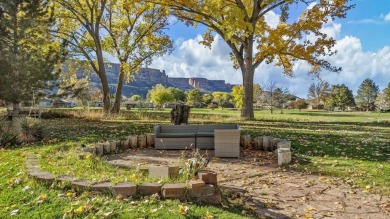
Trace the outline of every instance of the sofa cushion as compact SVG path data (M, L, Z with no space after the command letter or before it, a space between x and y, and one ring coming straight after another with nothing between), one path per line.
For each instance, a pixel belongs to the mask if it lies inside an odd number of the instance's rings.
M196 137L214 137L214 132L197 132L196 135Z
M160 133L191 133L195 134L198 128L198 126L196 125L161 125L160 128Z
M195 137L195 133L191 133L193 132L189 133L157 133L156 136L158 138L182 138L191 137Z

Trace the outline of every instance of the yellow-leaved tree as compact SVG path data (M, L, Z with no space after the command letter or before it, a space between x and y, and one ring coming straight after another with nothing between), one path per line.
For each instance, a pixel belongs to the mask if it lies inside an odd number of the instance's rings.
M57 36L68 41L74 58L85 60L89 63L94 72L99 76L103 92L103 108L106 115L110 111L117 114L120 110L120 106L122 93L122 89L125 78L130 79L130 74L137 71L142 64L148 64L154 56L161 55L170 51L172 47L172 43L168 36L163 32L163 28L167 25L168 21L169 9L162 6L140 0L53 0L57 5L56 15L57 21ZM109 53L117 58L120 64L120 71L119 73L114 104L111 109L110 90L106 72L105 53Z
M321 28L332 19L345 17L347 11L354 6L348 5L349 0L211 0L207 1L201 0L148 0L170 7L174 16L190 25L196 26L200 24L207 26L208 30L203 36L202 44L210 47L213 40L213 33L219 34L231 49L231 55L235 68L239 68L242 72L244 94L241 114L241 118L247 120L254 119L253 106L253 81L255 69L262 63L273 64L282 67L286 75L293 76L293 63L301 59L311 65L311 73L319 73L322 68L335 72L342 70L333 66L323 58L335 53L331 50L335 43L334 39L321 32ZM275 26L267 22L266 15L276 9L280 15L279 23ZM311 35L310 40L304 36Z

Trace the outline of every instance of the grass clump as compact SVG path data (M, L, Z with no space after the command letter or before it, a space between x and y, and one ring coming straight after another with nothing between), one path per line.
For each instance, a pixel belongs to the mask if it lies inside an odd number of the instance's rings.
M43 125L42 125L40 120L38 119L27 117L20 117L22 118L17 118L13 123L13 127L15 136L17 139L17 141L24 144L38 142L42 140L43 138Z
M0 147L5 147L3 148L9 147L9 146L14 144L16 140L15 134L14 133L12 129L12 125L6 118L2 119L0 117Z

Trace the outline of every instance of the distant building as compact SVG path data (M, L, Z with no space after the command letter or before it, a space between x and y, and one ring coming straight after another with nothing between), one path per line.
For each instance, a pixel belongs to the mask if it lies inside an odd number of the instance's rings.
M66 100L60 99L62 100L58 100L54 101L53 106L53 107L60 108L72 108L76 106L76 104L74 102Z
M44 98L40 100L39 103L39 107L42 108L48 108L53 107L53 100L46 98Z

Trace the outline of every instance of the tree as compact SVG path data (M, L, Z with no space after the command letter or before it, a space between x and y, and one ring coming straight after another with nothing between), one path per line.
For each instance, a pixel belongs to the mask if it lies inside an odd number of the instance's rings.
M122 88L125 77L128 79L131 72L136 72L139 67L143 64L148 64L153 56L162 54L172 47L171 42L167 36L163 34L162 29L167 22L167 11L158 6L138 0L131 1L127 0L90 0L86 1L78 0L71 1L65 0L54 0L57 4L57 13L56 15L59 19L57 26L56 36L67 40L75 58L87 60L94 72L99 76L103 92L104 113L109 113L111 105L109 88L106 74L104 52L107 52L114 55L119 59L120 65L120 70L114 104L112 110L113 113L118 113L120 108Z
M139 95L133 95L133 97L132 95L130 99L133 101L137 101L141 100L141 96Z
M375 107L375 100L378 94L379 89L377 85L371 79L367 78L362 83L359 87L358 91L357 92L356 101L360 107L368 111L374 109Z
M235 107L239 109L242 109L243 100L244 92L244 87L240 85L237 85L232 88L232 93L233 99L235 103Z
M316 106L318 110L320 105L325 103L325 101L329 94L330 87L329 83L324 81L320 81L320 82L316 84L314 83L311 84L309 88L309 92L308 96Z
M55 85L54 81L58 78L59 69L57 67L65 55L64 50L64 45L51 37L50 33L50 29L54 23L52 17L53 7L45 1L39 0L0 0L0 82L0 98L13 104L13 117L19 116L19 105L21 101L34 100L32 99L44 95L46 89L49 89Z
M171 94L173 95L174 101L181 102L185 102L186 100L186 96L185 92L184 92L178 88L170 87L168 89Z
M379 111L385 111L390 109L390 82L387 87L382 90L378 95L375 101L375 106L377 107Z
M158 84L155 86L148 92L148 96L153 103L153 104L159 108L163 108L162 107L165 103L170 102L174 100L174 97L170 91L162 85L160 84Z
M117 87L115 95L115 101L112 108L112 113L119 113L120 108L123 84L126 76L128 82L130 78L130 74L138 71L142 64L149 64L154 56L162 55L171 50L173 46L171 41L167 35L163 32L163 28L168 24L168 19L169 11L162 7L155 4L139 0L115 0L109 1L105 9L105 17L103 15L102 26L108 34L103 40L106 45L109 52L118 58L120 65L120 72L118 78Z
M332 85L331 89L330 90L328 98L326 100L328 106L333 107L335 106L339 108L344 111L346 107L350 107L355 105L355 101L352 92L346 85L342 84L340 85Z
M235 102L235 105L236 107L241 109L243 105L244 91L244 87L242 86L234 86L232 90L232 95ZM259 101L260 98L263 91L262 90L261 86L258 84L254 84L253 89L253 99L256 99L254 100Z
M280 113L284 113L282 111L283 106L287 101L287 97L289 97L289 93L288 89L280 86L275 82L271 81L263 86L265 90L264 89L262 97L260 101L265 107L270 109L270 113L272 114L274 109L280 109Z
M308 104L305 100L301 99L298 99L293 102L293 106L292 107L299 110L300 112L301 110L302 109L306 109L308 105Z
M213 99L214 98L212 93L205 93L203 96L203 100L205 103L206 104L210 104Z
M98 75L102 86L103 100L103 109L104 113L108 114L110 109L110 91L107 79L103 53L106 50L105 45L102 41L102 36L101 25L103 16L109 0L90 0L86 1L78 0L73 1L63 0L53 0L56 4L55 18L57 18L56 29L53 34L58 37L65 40L69 43L69 49L73 58L84 60L89 63L94 72Z
M200 91L199 89L195 89L188 91L187 96L187 104L192 105L196 104L197 103L202 103L203 101L203 96Z
M202 24L209 28L204 34L202 43L210 48L214 38L213 33L219 34L231 49L231 55L235 68L241 69L243 80L243 101L241 115L241 119L254 119L253 104L253 81L255 69L262 63L270 64L272 63L283 68L286 75L293 75L293 63L299 60L304 60L312 67L310 72L316 74L323 68L330 71L337 72L342 69L333 66L322 57L335 54L332 49L336 41L321 31L323 25L336 18L343 18L352 6L348 6L348 0L335 0L331 1L321 0L316 1L296 0L271 0L267 1L261 0L238 0L234 1L218 0L209 1L199 0L149 0L171 7L173 15L188 25L196 26ZM266 21L265 16L273 10L280 10L281 14L279 23L274 27ZM301 5L307 6L300 14L297 10ZM290 15L298 16L290 19ZM310 40L304 37L310 35Z

